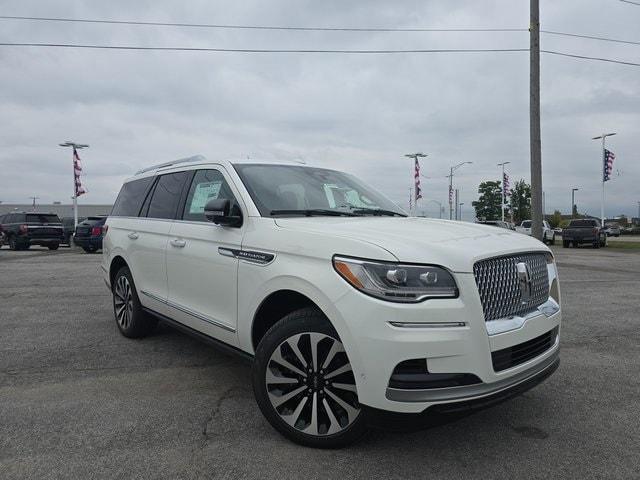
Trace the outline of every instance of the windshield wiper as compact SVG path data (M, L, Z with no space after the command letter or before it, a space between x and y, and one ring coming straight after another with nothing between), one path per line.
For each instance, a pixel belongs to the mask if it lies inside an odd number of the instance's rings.
M395 216L406 217L407 215L394 211L382 209L374 208L360 208L352 210L353 215L354 214L364 215L369 214L376 216Z
M326 209L283 209L281 210L272 210L270 213L271 216L280 215L289 215L312 216L356 216L354 213L342 211Z

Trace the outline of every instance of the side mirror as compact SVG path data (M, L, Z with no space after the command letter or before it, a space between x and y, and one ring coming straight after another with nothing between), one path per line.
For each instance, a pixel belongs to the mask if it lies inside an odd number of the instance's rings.
M228 199L213 199L208 201L204 209L204 214L207 220L219 225L233 227L240 227L243 221L241 213L237 207L232 209L231 206L231 201Z

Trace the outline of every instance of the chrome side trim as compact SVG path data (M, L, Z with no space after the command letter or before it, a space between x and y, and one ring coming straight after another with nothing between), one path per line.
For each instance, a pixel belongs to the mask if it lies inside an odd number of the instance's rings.
M491 336L517 329L522 327L527 321L540 315L545 315L546 317L550 317L560 311L560 305L550 296L547 301L538 307L533 311L523 316L514 316L506 318L493 320L485 322L487 333Z
M557 348L552 354L541 362L523 371L508 378L491 383L483 383L472 385L445 388L416 390L386 388L386 398L393 401L404 402L447 402L470 399L476 397L482 397L491 395L518 385L554 366L559 358L559 349Z
M236 258L251 263L262 265L267 265L273 262L275 258L275 254L271 254L262 252L227 248L223 247L219 247L218 250L219 254L224 256Z
M236 329L211 318L208 316L176 303L160 297L145 291L141 290L141 293L148 297L160 302L168 306L187 314L220 328L230 332L235 333Z
M467 325L466 322L439 322L435 323L413 322L402 322L390 321L389 324L395 327L404 328L442 328L463 327Z

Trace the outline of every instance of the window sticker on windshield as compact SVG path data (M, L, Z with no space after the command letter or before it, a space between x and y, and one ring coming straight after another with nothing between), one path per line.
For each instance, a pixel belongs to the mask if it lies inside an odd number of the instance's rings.
M212 199L217 199L222 183L221 181L216 181L214 182L210 182L198 183L195 190L190 206L189 213L193 214L204 213L204 208L207 202Z

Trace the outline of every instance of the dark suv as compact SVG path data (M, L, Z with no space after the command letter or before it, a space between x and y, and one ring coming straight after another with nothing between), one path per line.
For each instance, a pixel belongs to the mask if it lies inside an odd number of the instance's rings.
M84 249L88 253L92 253L102 248L103 232L103 227L107 218L106 216L91 216L77 225L73 240L74 244Z
M63 228L60 220L57 215L52 213L21 212L19 213L11 213L4 216L2 220L1 230L4 237L4 241L9 244L11 250L20 250L27 249L32 245L38 245L45 246L52 250L57 249L64 239Z

